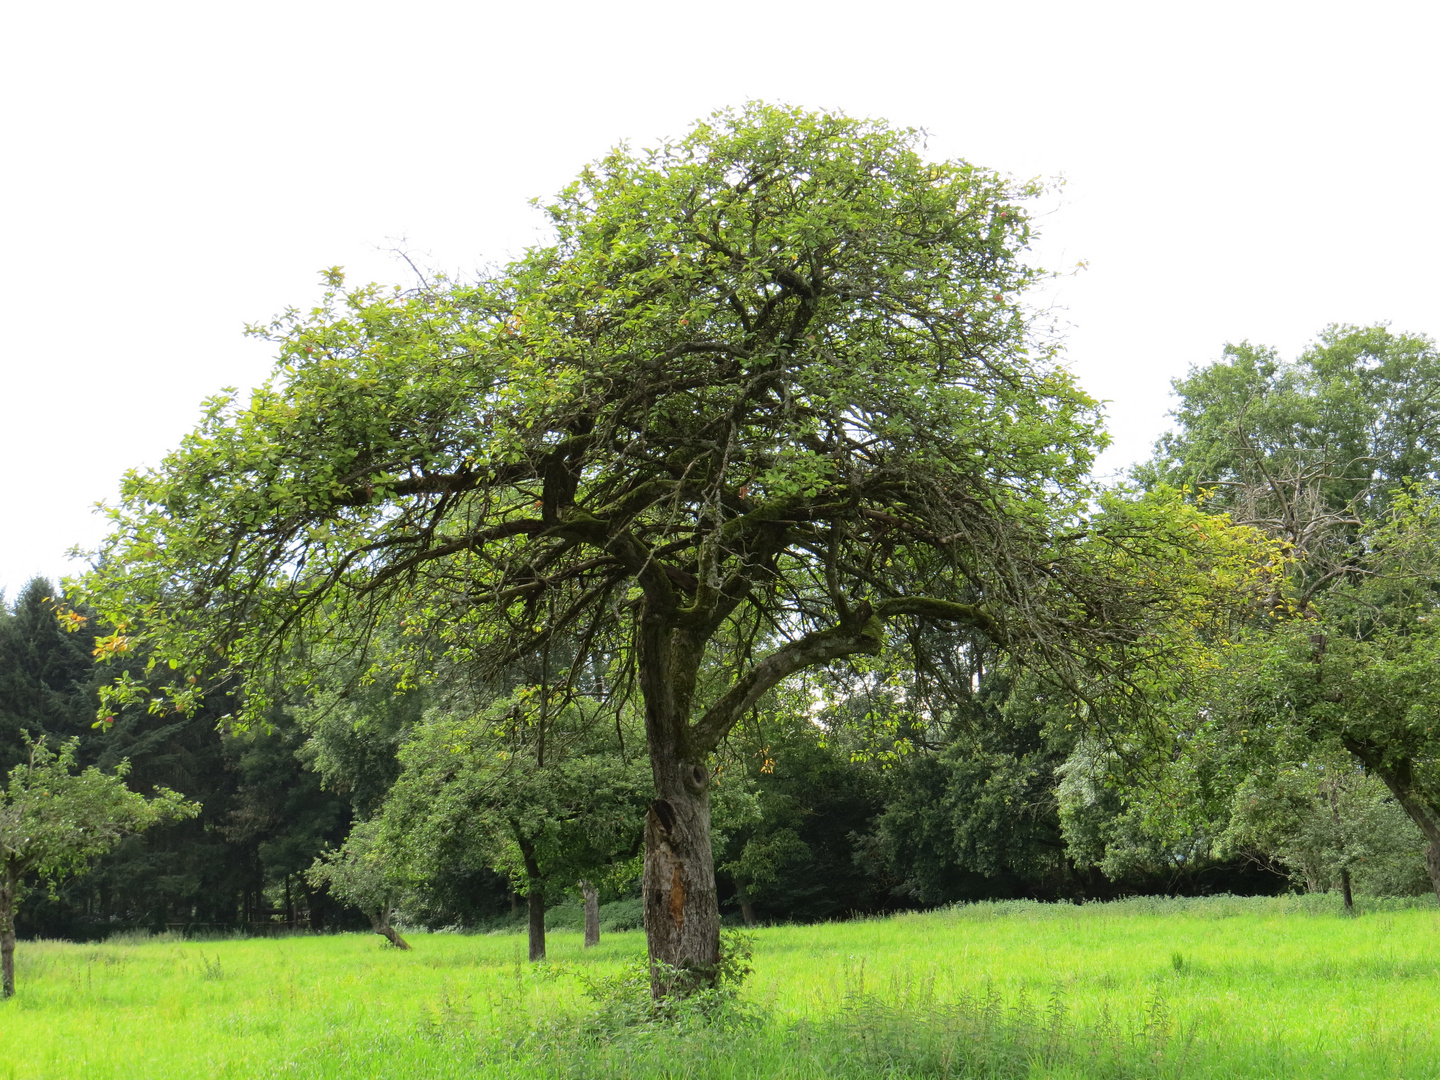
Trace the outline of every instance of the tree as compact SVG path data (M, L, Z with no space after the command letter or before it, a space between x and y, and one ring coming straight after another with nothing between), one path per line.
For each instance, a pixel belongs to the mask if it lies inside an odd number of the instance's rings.
M552 682L571 688L602 677L613 709L639 693L654 787L646 828L643 892L655 994L669 991L668 971L713 972L718 956L718 907L709 829L710 753L762 696L798 671L877 654L890 626L966 627L1093 686L1138 664L1163 664L1170 649L1152 614L1192 586L1154 570L1177 549L1193 554L1203 528L1144 509L1091 527L1085 476L1101 438L1098 413L1027 319L1019 297L1040 272L1023 261L1031 228L1022 203L1037 190L962 161L925 161L919 131L759 104L718 114L651 152L611 152L545 207L557 238L474 285L435 280L408 294L344 288L337 270L322 305L265 327L280 354L275 376L243 405L232 394L211 401L201 426L156 470L129 474L89 594L119 630L153 644L155 660L219 684L243 679L251 717L277 692L266 677L303 682L313 646L368 648L373 628L399 613L414 641L439 639L454 659L502 671L565 638L577 645ZM205 681L173 691L158 707L188 709L205 690ZM423 657L398 682L417 686L431 668Z
M307 880L316 887L326 887L336 898L361 910L369 919L374 931L402 951L411 948L392 924L397 902L407 893L409 886L403 857L381 833L378 821L358 822L339 849L323 853L306 872Z
M14 995L15 908L27 889L27 877L32 874L53 883L82 868L90 858L110 850L122 837L162 822L195 815L200 808L167 789L157 789L150 800L125 788L125 762L110 776L93 767L74 772L77 740L71 739L54 753L41 742L28 742L29 759L10 770L7 787L0 798L0 858L3 862L3 876L0 880L0 996Z
M1327 760L1317 755L1301 767L1288 765L1248 779L1236 793L1235 812L1222 842L1279 860L1290 870L1291 878L1313 893L1340 888L1347 911L1353 911L1355 891L1378 895L1423 891L1427 884L1423 858L1424 838L1377 777L1364 772L1350 754L1339 754Z
M404 852L411 879L418 882L455 863L476 862L501 870L528 898L530 961L544 960L547 887L554 883L579 883L589 908L594 891L589 879L602 877L616 862L638 854L648 791L642 762L626 754L616 731L594 723L580 700L552 712L538 688L523 688L515 694L473 711L434 711L415 730L401 751L402 771L380 813L376 827L394 848ZM598 910L592 927L587 913L587 934L598 934Z
M95 707L97 674L91 653L95 635L82 614L72 625L75 631L68 634L55 617L54 597L61 595L47 579L37 577L26 583L12 605L0 608L0 772L5 773L28 757L24 736L56 735L63 738L89 732Z
M1208 747L1236 785L1255 769L1316 768L1334 752L1348 752L1387 787L1427 840L1426 864L1440 896L1440 782L1431 774L1440 749L1426 711L1434 707L1436 646L1430 621L1440 570L1433 553L1440 529L1431 491L1440 473L1440 358L1432 340L1384 329L1335 326L1291 364L1251 344L1227 347L1224 359L1177 382L1179 430L1161 440L1155 460L1139 472L1150 483L1187 481L1206 494L1208 508L1225 510L1275 536L1288 550L1290 573L1269 601L1271 620L1235 641L1217 678L1195 689L1204 702L1188 712L1209 737L1190 740L1189 757Z
M907 754L895 766L890 797L876 824L876 840L910 896L930 903L1000 893L1050 893L1063 890L1070 873L1061 832L1056 791L1057 773L1076 740L1063 723L1074 711L1068 696L1048 702L1042 690L1003 670L994 672L966 715L948 717L936 749Z

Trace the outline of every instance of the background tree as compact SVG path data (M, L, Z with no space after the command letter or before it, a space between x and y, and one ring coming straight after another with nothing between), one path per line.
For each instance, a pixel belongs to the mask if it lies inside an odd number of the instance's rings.
M399 949L407 951L411 948L392 924L397 904L409 891L411 884L406 871L404 855L388 842L377 821L356 823L341 848L323 853L305 874L312 885L327 888L336 898L361 910L368 918L373 930Z
M1421 711L1429 705L1434 678L1428 612L1440 574L1430 553L1440 534L1429 500L1414 493L1434 484L1440 457L1440 355L1427 337L1335 325L1291 363L1250 344L1227 347L1224 358L1176 383L1178 431L1160 440L1155 460L1137 472L1146 483L1187 482L1206 494L1206 504L1262 528L1285 545L1291 558L1288 580L1268 601L1274 618L1236 642L1218 678L1210 682L1206 707L1188 710L1199 727L1221 726L1220 734L1194 742L1188 758L1207 747L1224 760L1231 784L1243 783L1249 767L1279 775L1292 766L1317 772L1332 752L1346 751L1385 784L1428 841L1426 860L1434 887L1440 892L1440 787L1431 776L1436 749Z
M89 593L123 637L137 629L161 666L246 683L246 712L258 718L278 691L265 677L304 681L314 645L364 650L376 626L397 618L498 671L564 637L579 643L557 687L597 668L613 671L611 704L641 698L655 796L648 817L643 895L655 993L667 992L666 970L714 971L719 917L709 826L710 754L763 695L799 671L881 651L887 627L967 626L1095 688L1138 666L1165 667L1174 646L1153 612L1185 607L1193 579L1153 572L1177 550L1194 554L1203 526L1141 510L1090 521L1084 478L1100 439L1098 413L1027 321L1019 295L1040 273L1022 258L1031 230L1022 203L1036 191L964 162L925 161L919 133L843 117L756 105L701 121L686 138L637 155L621 149L594 164L546 208L557 239L474 286L435 281L409 295L343 289L338 271L320 307L287 314L266 330L280 351L276 375L244 405L224 396L158 470L130 474ZM192 708L205 687L182 684L161 707Z
M933 750L914 749L895 763L885 808L876 823L875 836L905 895L930 903L982 897L1000 891L1014 895L1048 896L1082 889L1067 861L1058 811L1058 772L1077 740L1064 722L1074 715L1069 695L1046 695L1033 684L1002 668L993 672L965 708L933 716Z
M6 770L29 758L26 739L77 740L75 762L110 772L123 760L128 762L127 785L136 792L166 786L203 805L200 813L126 836L108 853L90 862L88 871L52 883L51 889L31 891L16 913L16 932L52 937L81 937L106 933L112 926L163 926L170 921L236 924L254 904L242 899L265 889L254 877L263 874L254 845L230 843L221 831L229 822L236 793L233 747L215 725L226 704L220 695L190 714L150 715L142 704L114 711L102 730L95 727L99 686L114 676L116 666L97 666L93 653L99 633L88 609L66 610L61 589L38 577L25 586L12 604L0 609L0 759ZM123 656L125 670L139 674L144 657Z
M28 758L29 749L25 739L53 735L63 739L89 733L95 717L97 676L93 656L95 631L83 613L76 613L69 633L57 620L54 598L63 595L47 580L35 577L23 587L13 603L0 607L0 767L5 773Z
M11 769L0 803L0 951L0 996L14 995L15 906L24 895L30 874L52 882L83 868L87 860L110 849L122 837L166 820L197 814L199 807L162 788L149 799L125 788L123 762L111 776L92 766L75 772L76 740L69 740L54 753L41 742L29 742L29 759Z
M486 865L504 872L528 897L529 959L544 960L546 896L553 884L574 885L602 877L617 862L638 855L649 786L643 760L626 753L616 730L592 722L596 704L577 699L554 711L539 688L524 688L513 696L464 713L436 709L413 732L401 751L402 771L379 815L378 828L395 848L404 851L412 879L420 882L440 868L462 863ZM587 934L598 934L598 909L594 927L587 922Z
M1302 767L1290 765L1248 777L1236 793L1235 811L1222 841L1276 860L1289 868L1292 878L1309 892L1342 891L1347 910L1353 910L1355 891L1375 895L1402 895L1425 891L1430 886L1424 868L1424 839L1381 781L1364 771L1348 753L1326 760L1318 754Z

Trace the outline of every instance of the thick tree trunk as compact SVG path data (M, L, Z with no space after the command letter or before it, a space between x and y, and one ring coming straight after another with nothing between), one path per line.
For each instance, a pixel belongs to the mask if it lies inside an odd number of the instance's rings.
M529 960L533 962L543 961L546 957L545 914L545 897L543 885L540 881L532 878L527 892L528 910L528 930Z
M1345 910L1347 914L1353 914L1354 910L1354 905L1351 878L1348 868L1342 868L1340 872L1344 905Z
M709 774L700 763L653 760L658 797L652 803L647 816L643 886L645 927L651 967L651 991L657 998L713 984L719 953L719 914L710 837Z
M18 890L18 877L7 870L0 874L0 997L8 998L14 995L15 989L14 964L15 936L14 925L15 901Z
M579 883L584 899L584 947L589 948L598 944L600 938L598 893L594 886L586 879L581 879Z

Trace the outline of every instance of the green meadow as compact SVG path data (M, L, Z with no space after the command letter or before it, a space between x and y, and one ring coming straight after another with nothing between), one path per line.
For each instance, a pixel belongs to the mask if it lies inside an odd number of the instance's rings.
M708 1017L688 1013L659 1021L625 1022L623 976L644 952L641 932L611 933L588 952L575 932L553 932L546 964L528 965L522 935L412 934L409 954L390 949L374 934L218 940L130 937L97 944L22 942L17 952L17 997L0 1005L0 1078L199 1078L664 1077L668 1078L845 1077L1440 1077L1440 912L1431 901L1360 901L1357 917L1346 917L1333 896L1272 898L1144 899L1086 906L998 903L839 924L769 927L752 932L753 968L736 1001Z

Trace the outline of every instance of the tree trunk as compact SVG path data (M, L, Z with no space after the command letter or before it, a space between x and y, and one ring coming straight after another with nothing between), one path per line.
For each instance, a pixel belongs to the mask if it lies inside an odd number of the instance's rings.
M1407 758L1401 758L1392 764L1387 764L1381 752L1373 745L1342 735L1342 743L1366 768L1381 779L1428 841L1425 853L1425 865L1438 899L1440 899L1440 809L1422 794L1414 779L1413 763Z
M746 927L752 928L756 925L756 921L752 904L748 897L742 893L739 903L743 920Z
M0 997L8 998L14 995L15 989L14 964L15 936L14 924L15 902L18 891L18 876L7 867L0 879Z
M648 595L640 617L638 671L644 704L646 736L656 795L647 813L642 891L652 996L657 999L714 984L719 955L719 912L710 836L708 753L704 747L693 747L689 718L703 642L651 609Z
M517 822L511 822L512 830L521 851L527 877L528 930L529 960L533 962L543 961L546 957L545 918L545 898L544 879L533 843L522 831Z
M1333 780L1329 784L1329 800L1337 835L1343 839L1345 832L1338 806L1339 782ZM1348 867L1341 867L1340 874L1345 912L1349 915L1353 915L1354 909L1351 877Z
M545 898L543 884L532 878L527 894L529 919L528 928L529 960L533 962L543 961L546 957L545 914Z
M322 893L309 887L301 877L302 888L305 899L305 904L307 928L314 932L322 932L325 928L325 916L323 904Z
M402 950L410 950L411 948L403 938L390 924L392 910L388 902L383 909L373 913L368 913L374 931L384 937L394 946Z
M1424 855L1426 868L1438 898L1440 898L1440 841L1432 840L1426 847Z
M719 953L719 914L710 837L709 774L699 763L653 761L658 797L653 801L647 815L643 885L644 917L651 971L652 994L657 998L713 984Z
M584 899L584 947L589 948L598 944L600 938L598 893L594 886L586 879L581 879L579 883Z

